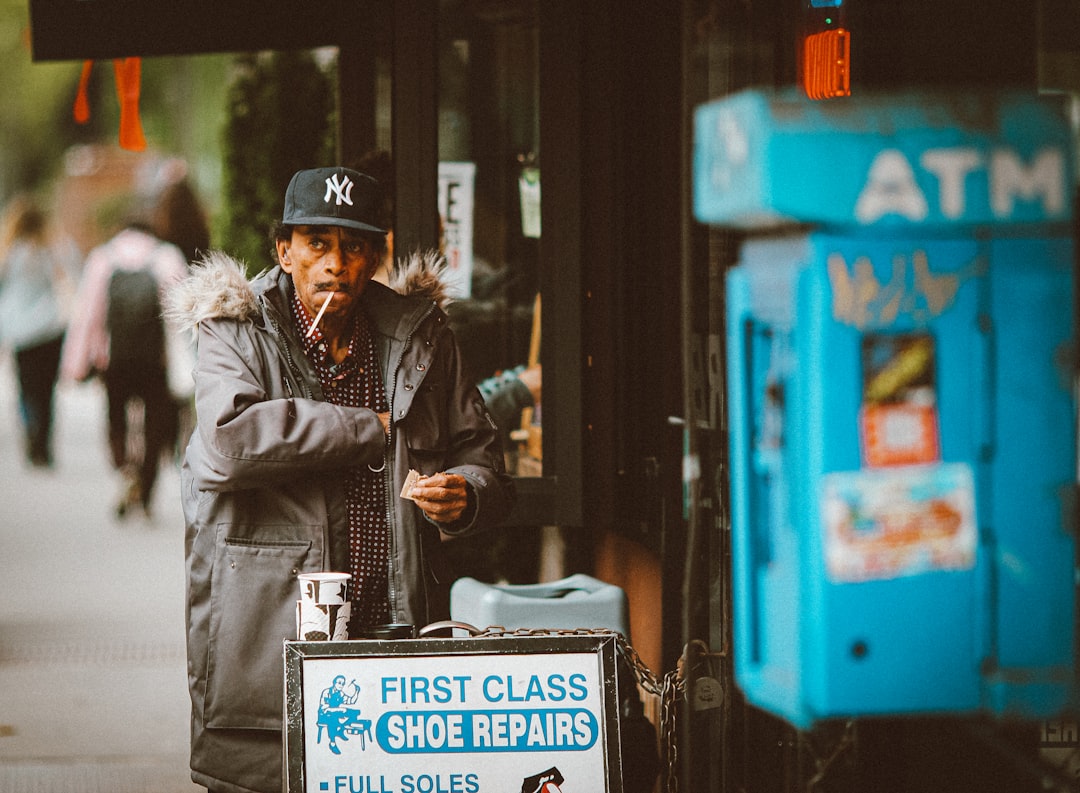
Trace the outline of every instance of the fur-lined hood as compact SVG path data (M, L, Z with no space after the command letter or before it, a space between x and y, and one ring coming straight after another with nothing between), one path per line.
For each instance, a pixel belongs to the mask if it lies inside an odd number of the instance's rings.
M164 309L165 316L179 330L195 331L199 323L209 319L224 318L240 320L256 319L261 313L258 284L266 276L266 272L249 282L241 262L221 251L211 251L193 266L190 276L170 289ZM400 294L426 297L443 309L452 301L443 279L447 266L445 259L437 250L423 252L415 252L408 257L397 261L389 279L389 287Z

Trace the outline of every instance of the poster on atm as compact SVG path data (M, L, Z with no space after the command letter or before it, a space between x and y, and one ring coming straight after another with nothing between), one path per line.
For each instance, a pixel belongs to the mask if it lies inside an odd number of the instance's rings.
M922 466L903 466L891 469L871 469L827 474L822 480L821 503L826 568L830 582L845 583L890 579L936 572L969 570L975 565L978 539L975 515L974 474L970 466L962 463Z
M523 637L286 643L286 746L289 793L622 793L619 750L613 636Z

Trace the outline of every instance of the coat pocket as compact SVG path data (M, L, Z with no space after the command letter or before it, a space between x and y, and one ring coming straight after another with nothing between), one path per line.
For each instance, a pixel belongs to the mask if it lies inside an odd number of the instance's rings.
M417 469L426 474L434 473L443 467L449 443L449 434L450 421L448 400L450 396L445 388L438 381L437 373L431 372L419 387L416 395L400 428L406 441L411 459Z
M283 680L283 642L296 636L295 606L299 593L296 577L312 554L312 542L304 540L270 540L226 537L224 543L219 543L213 576L204 719L209 728L280 729L282 724Z

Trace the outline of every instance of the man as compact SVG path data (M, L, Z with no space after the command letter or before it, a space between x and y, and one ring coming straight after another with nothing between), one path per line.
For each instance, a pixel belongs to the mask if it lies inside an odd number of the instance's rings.
M186 454L182 474L186 535L189 679L192 704L192 780L222 793L281 791L282 640L294 637L298 572L328 570L351 572L352 636L367 626L390 623L425 624L448 617L448 580L439 578L440 538L474 532L503 518L513 501L512 485L504 471L498 433L475 386L464 378L458 350L439 302L438 279L417 271L402 294L370 279L383 251L383 229L373 221L380 191L374 179L341 167L299 171L288 185L282 222L274 232L278 266L248 283L237 264L221 254L211 255L175 293L169 314L198 327L198 360L195 371L197 425ZM410 492L401 494L410 469L424 476Z

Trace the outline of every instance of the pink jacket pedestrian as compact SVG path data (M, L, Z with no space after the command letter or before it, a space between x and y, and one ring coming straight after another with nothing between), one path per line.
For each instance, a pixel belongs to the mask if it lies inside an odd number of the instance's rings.
M108 289L112 273L118 269L136 270L149 267L157 279L163 296L169 287L188 274L185 257L177 247L137 228L130 227L123 230L107 242L92 250L86 260L65 342L61 365L61 375L66 379L80 382L107 369L109 352L109 336L106 324Z

